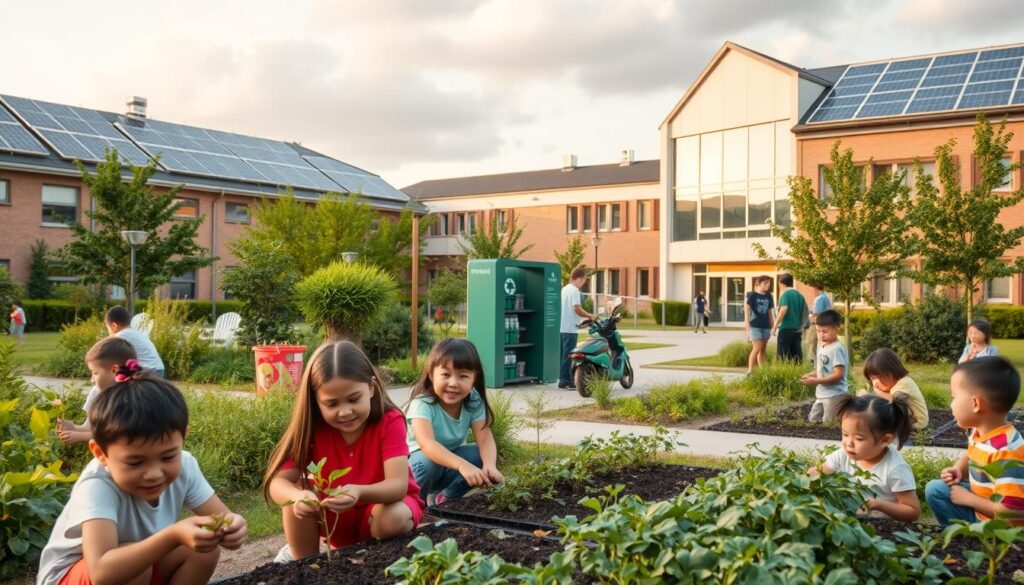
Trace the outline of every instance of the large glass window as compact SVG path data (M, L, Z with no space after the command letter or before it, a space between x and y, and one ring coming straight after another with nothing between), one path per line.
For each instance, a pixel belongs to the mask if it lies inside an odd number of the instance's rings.
M196 293L196 271L192 270L173 277L170 281L169 288L169 297L172 299L181 299L190 300L195 299Z
M700 185L713 186L722 182L722 166L723 162L722 149L723 137L721 132L700 135Z
M673 227L673 234L675 241L691 241L697 239L697 196L695 187L692 193L686 193L685 190L681 190L676 193L676 200Z
M721 227L721 221L722 197L720 193L701 194L701 214L700 218L702 230Z
M570 206L566 208L567 213L566 228L567 232L574 233L579 231L579 217L578 219L579 208L574 206Z
M748 146L747 141L747 127L724 131L723 144L723 181L727 183L739 181L744 181L748 178L747 173Z
M592 215L592 208L589 204L581 207L582 232L588 232L593 230Z
M42 189L42 223L48 225L68 225L78 221L78 204L79 200L78 189L71 187L44 185Z
M791 222L791 206L788 197L789 192L788 187L776 187L775 191L774 212L774 221L776 225L783 226L788 226Z
M229 222L239 223L250 224L249 207L247 203L227 202L225 205L225 220Z
M985 288L986 300L993 301L1010 302L1011 294L1011 281L1010 277L1003 277L987 280Z
M771 188L763 188L759 189L751 189L748 194L748 221L751 226L766 224L772 217L772 194L773 192Z
M773 154L774 146L773 124L763 124L749 127L749 179L771 179L774 175L774 158Z
M7 205L11 203L10 196L10 182L6 180L0 180L0 204Z

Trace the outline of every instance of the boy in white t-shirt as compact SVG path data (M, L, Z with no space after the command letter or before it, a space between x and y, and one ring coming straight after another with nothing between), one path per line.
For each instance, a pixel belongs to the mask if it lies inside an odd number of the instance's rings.
M101 391L115 383L119 370L126 368L132 360L136 360L136 353L131 343L122 338L112 336L100 340L93 345L86 354L85 361L91 375L92 388L88 394L82 409L86 412L86 419L81 425L62 418L57 419L57 431L59 439L66 445L71 445L88 442L92 437L89 415L89 410Z
M157 350L147 334L130 326L131 317L126 309L121 306L114 306L109 309L105 315L104 320L109 335L123 338L130 342L135 349L140 365L144 368L152 370L160 377L165 377L165 366Z
M88 445L95 457L80 475L41 555L36 585L83 585L95 583L206 583L214 572L219 559L219 548L239 549L249 532L244 518L231 512L214 493L191 454L181 449L188 428L188 410L182 394L173 385L146 372L135 371L132 378L102 391L90 410L93 438ZM197 515L177 520L186 506Z

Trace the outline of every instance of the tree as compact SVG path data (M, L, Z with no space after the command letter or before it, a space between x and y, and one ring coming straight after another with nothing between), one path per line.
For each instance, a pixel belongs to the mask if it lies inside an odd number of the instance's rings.
M295 289L296 302L308 321L322 325L327 338L333 340L346 339L360 344L363 331L378 320L388 304L393 301L398 282L393 275L374 266L362 263L351 263L335 262L318 270L298 283Z
M411 268L412 229L414 213L411 208L404 208L397 219L382 217L376 223L376 227L362 243L360 259L365 263L372 264L394 274ZM418 223L419 239L421 252L425 244L424 237L433 221L431 217L422 217Z
M228 244L229 249L239 262L236 267L225 271L222 281L222 289L234 296L241 301L240 314L242 320L237 336L239 343L245 345L261 345L285 342L293 337L292 324L297 313L291 297L298 278L291 259L282 249L282 245L243 238L239 238Z
M913 215L915 225L921 233L920 253L922 269L914 274L916 279L934 285L955 285L962 291L967 322L973 319L974 295L988 279L1010 276L1024 269L1024 258L1018 258L1011 264L1001 263L1000 258L1010 249L1016 247L1024 236L1024 226L1007 229L998 221L1001 210L1017 205L1024 197L1024 186L1012 192L998 192L1010 173L1018 171L1020 164L1004 165L1001 161L1013 136L1013 132L1006 132L1004 122L995 131L983 113L978 113L974 136L974 158L980 179L972 189L965 190L961 187L959 168L952 155L954 140L936 148L935 153L941 189L936 186L931 176L925 176L917 163L916 203Z
M22 290L18 282L13 279L6 267L0 266L0 309L5 316L9 314L12 303L20 297ZM2 322L7 322L6 317Z
M831 166L824 169L825 180L832 194L825 200L813 190L810 179L800 176L790 177L790 203L794 218L791 226L771 225L772 234L783 241L785 249L780 249L779 265L793 274L800 281L818 284L845 303L847 319L853 302L862 298L861 284L875 273L898 273L902 270L901 261L914 251L913 239L907 236L910 229L907 210L910 203L909 188L904 183L905 173L887 173L875 178L870 187L866 188L863 181L863 170L853 164L853 151L848 149L840 153L837 141L831 151ZM753 247L761 258L768 259L769 255L760 244ZM848 325L845 329L845 341L849 349L851 341L851 330Z
M49 279L50 260L49 255L49 249L45 241L38 238L31 248L30 265L29 269L30 273L26 289L27 298L36 299L47 299L51 297L53 292L53 283Z
M464 243L460 243L460 247L468 259L490 259L495 258L514 259L518 258L534 246L532 243L516 251L516 246L523 235L523 228L516 226L515 218L505 226L504 231L498 228L497 214L491 216L488 230L478 230L467 236Z
M564 253L559 253L556 249L553 253L561 268L561 277L563 286L569 282L572 271L580 267L584 267L585 255L586 249L581 236L576 235L569 243L568 247Z
M151 290L170 281L171 277L211 265L216 258L209 255L209 250L198 245L196 237L203 218L175 219L176 199L181 189L181 185L160 194L147 185L149 179L158 169L153 160L144 167L131 166L131 179L125 182L116 150L108 150L105 162L98 164L93 175L79 160L75 162L95 202L95 210L86 212L86 216L95 221L98 230L94 232L77 222L71 225L73 241L56 251L55 255L69 273L80 275L84 284L118 285L130 292L130 248L120 235L123 230L147 231L149 238L136 250L136 290Z
M440 308L444 316L441 322L446 338L450 333L451 329L455 322L454 315L458 306L466 301L467 291L467 282L464 272L454 272L444 267L430 285L429 298L431 304Z

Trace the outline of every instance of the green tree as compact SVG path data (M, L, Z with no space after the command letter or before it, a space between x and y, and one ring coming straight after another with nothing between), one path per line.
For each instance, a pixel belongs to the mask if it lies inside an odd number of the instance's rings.
M831 166L824 168L825 181L831 193L827 199L819 196L812 187L810 179L801 176L789 177L790 201L794 222L789 226L771 225L772 235L782 240L784 247L778 250L779 265L800 281L818 283L845 304L847 317L853 302L862 298L861 285L874 273L897 273L902 270L901 261L914 252L913 239L907 237L910 227L907 210L910 204L909 188L904 183L905 173L887 173L875 178L870 187L865 187L862 168L854 165L852 149L840 152L837 141L830 152ZM768 259L769 255L762 245L755 244L754 248L761 258ZM851 330L848 325L845 329L845 342L849 349L851 341Z
M430 285L429 298L431 304L440 308L444 315L440 324L444 330L444 335L448 336L452 327L455 323L455 313L458 306L466 301L467 293L467 283L465 273L461 272L455 272L443 267L437 276Z
M565 252L553 251L554 255L561 268L561 277L563 286L569 282L572 271L579 267L584 267L586 249L581 236L577 235L571 240Z
M523 234L523 228L516 225L515 217L505 226L503 232L498 226L496 214L491 217L488 230L477 230L466 238L464 243L460 243L460 247L468 259L490 259L494 258L517 259L535 245L531 244L517 250L516 247Z
M296 284L295 299L306 320L323 326L327 339L347 339L360 344L363 331L378 320L388 304L393 302L398 282L393 275L374 266L362 263L351 263L335 262L319 269Z
M291 259L282 249L282 244L239 238L229 243L228 248L238 260L238 266L224 272L222 283L223 290L235 296L241 302L240 313L242 320L237 336L238 342L243 345L260 345L286 342L294 336L292 325L297 314L292 299L293 291L298 278Z
M6 267L0 266L0 310L4 316L9 314L12 303L19 298L22 292L20 284L13 279ZM8 322L8 318L4 317L3 322Z
M79 223L71 224L73 241L56 251L55 256L69 273L80 275L85 284L119 285L129 292L130 262L130 248L120 235L121 230L139 230L149 233L147 241L137 248L136 280L137 290L150 290L169 282L173 276L210 265L216 258L196 242L197 232L204 218L175 219L176 199L181 189L181 185L160 194L147 184L149 179L158 169L153 161L143 167L131 166L131 178L125 182L117 150L108 150L105 162L98 164L93 174L79 161L75 162L95 202L95 210L85 212L86 216L95 221L98 229L94 232Z
M29 281L27 282L26 293L29 299L47 299L52 296L53 284L49 279L49 270L50 266L49 249L45 241L38 238L31 248Z
M1024 200L1024 186L1012 192L994 191L1006 183L1009 174L1020 169L1019 163L1004 165L1001 161L1014 134L1005 130L1005 122L995 130L982 113L978 113L974 135L974 158L980 178L972 189L965 190L961 187L959 167L952 155L954 139L935 149L940 188L936 186L931 176L925 176L917 163L916 203L913 215L914 224L921 234L920 255L923 267L914 275L917 280L935 285L954 285L962 291L967 323L973 318L974 295L987 280L1012 275L1024 269L1024 258L1018 258L1008 264L999 260L1010 249L1016 247L1024 236L1024 226L1008 229L999 221L1000 212Z
M382 217L377 221L369 236L363 241L358 249L361 254L360 258L363 262L375 265L386 271L397 274L404 270L411 269L412 228L414 213L411 208L404 208L398 218ZM421 217L418 223L419 239L421 252L425 244L424 237L433 221L431 217Z

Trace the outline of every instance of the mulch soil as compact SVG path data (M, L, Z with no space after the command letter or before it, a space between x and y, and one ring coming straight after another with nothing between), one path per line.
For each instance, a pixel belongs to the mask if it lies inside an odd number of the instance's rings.
M957 537L952 540L948 548L941 548L941 529L938 525L922 524L909 524L895 520L878 518L863 518L862 522L874 526L877 535L899 543L900 539L893 535L897 532L912 530L921 534L931 535L938 541L938 545L932 550L932 554L945 560L945 565L956 577L963 576L977 578L987 574L987 561L977 570L972 571L968 569L964 551L981 550L975 541ZM1009 551L998 566L996 578L996 583L1006 584L1019 583L1013 580L1014 573L1024 569L1024 550L1018 547Z
M323 554L310 561L302 561L285 564L268 563L247 574L216 582L220 585L261 585L336 584L383 584L396 582L395 578L384 575L384 569L400 558L410 556L415 552L406 545L418 536L427 535L437 544L451 537L458 543L460 551L476 551L486 554L497 554L507 561L531 567L538 563L546 563L552 553L562 551L564 547L556 540L523 533L483 528L469 525L443 522L433 525L423 526L407 535L382 541L361 543L334 551L330 564Z
M967 448L967 431L958 427L954 424L948 428L934 435L928 444L937 446ZM1008 421L1015 425L1019 430L1024 422L1024 412L1020 411L1011 411L1008 415ZM951 421L952 415L948 414Z
M786 407L769 414L751 415L706 426L702 430L750 433L757 434L831 440L840 440L840 431L838 421L822 424L814 424L807 421L812 403L803 403ZM949 409L929 409L929 423L926 429L930 436L924 445L967 447L964 431L953 426L953 430L944 432L941 437L946 437L948 433L952 438L944 442L934 436L937 432L952 423L953 417ZM960 444L955 443L959 435Z
M485 493L447 501L443 505L431 507L429 512L438 516L489 524L511 526L524 529L539 528L547 530L555 529L552 517L574 515L581 518L594 514L592 510L577 503L589 495L600 496L604 486L625 485L621 495L636 495L647 501L655 501L673 498L698 479L712 477L723 473L723 469L677 465L658 464L647 467L623 469L609 474L594 477L589 492L574 490L572 485L559 485L557 497L562 502L543 500L534 501L530 507L512 512L504 510L491 510L489 501Z

